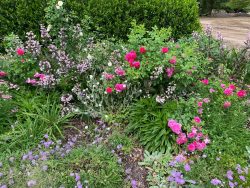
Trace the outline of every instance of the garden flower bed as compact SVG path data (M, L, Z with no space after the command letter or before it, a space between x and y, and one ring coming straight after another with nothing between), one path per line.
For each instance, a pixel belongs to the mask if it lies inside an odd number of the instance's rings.
M212 38L212 27L207 27L204 33L193 32L192 36L173 40L171 28L159 28L155 26L150 30L133 22L127 42L110 39L100 39L88 28L72 22L69 27L57 28L53 25L40 27L40 36L36 36L32 31L27 33L25 42L21 41L18 36L11 34L4 38L6 53L0 63L0 147L0 188L15 187L74 187L103 188L130 187L134 188L161 187L250 187L249 161L250 157L250 132L248 123L250 111L249 89L250 57L247 51L250 47L250 35L243 49L227 49L224 45L222 36L218 35L217 39ZM64 14L60 19L65 22L63 4L60 0L55 7Z

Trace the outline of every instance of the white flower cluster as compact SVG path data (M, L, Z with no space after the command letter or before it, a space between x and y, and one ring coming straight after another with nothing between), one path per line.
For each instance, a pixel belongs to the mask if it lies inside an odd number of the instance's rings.
M151 80L154 80L158 78L163 72L163 66L158 66L160 67L155 67L155 70L153 71L151 76L150 77Z
M56 6L57 9L60 9L63 5L63 1L58 1L57 5Z
M168 87L167 88L167 89L163 95L157 95L156 98L156 102L162 104L164 104L165 103L167 99L171 99L176 97L174 93L174 92L176 89L176 84L170 83Z

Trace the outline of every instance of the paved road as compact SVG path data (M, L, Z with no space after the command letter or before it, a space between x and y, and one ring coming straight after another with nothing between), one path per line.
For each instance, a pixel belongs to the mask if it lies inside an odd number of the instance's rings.
M222 33L223 36L225 41L230 43L231 44L235 47L239 47L243 45L246 40L248 33L250 33L250 17L229 17L225 18L201 18L201 22L204 27L208 24L213 26L213 33L215 36L218 31Z

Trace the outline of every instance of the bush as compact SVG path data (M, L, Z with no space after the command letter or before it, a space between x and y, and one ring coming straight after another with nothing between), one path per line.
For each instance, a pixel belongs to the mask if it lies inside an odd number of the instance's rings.
M22 39L24 39L25 35L25 33L32 30L36 34L40 33L39 32L39 24L43 23L45 14L44 10L47 4L47 0L35 0L31 1L21 0L1 0L0 3L0 36L5 36L10 33L13 32L18 35ZM1 44L0 46L0 50L3 51L3 48ZM0 43L2 43L2 38L0 38Z
M173 31L173 37L176 38L190 34L195 30L199 29L200 27L198 15L198 6L196 0L181 0L177 1L173 0L149 0L151 1L143 0L130 1L124 0L119 1L117 0L89 0L86 12L93 20L96 31L97 30L109 37L115 36L121 38L125 38L129 32L130 24L133 19L135 20L140 24L145 24L146 28L149 29L156 25L159 27L172 27Z

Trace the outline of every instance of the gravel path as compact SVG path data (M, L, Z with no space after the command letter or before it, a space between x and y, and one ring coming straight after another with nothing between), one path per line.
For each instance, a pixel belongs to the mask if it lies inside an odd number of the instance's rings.
M229 17L225 18L201 18L201 22L204 28L207 24L212 25L213 29L213 33L215 36L218 31L222 33L223 36L225 41L231 43L229 44L235 47L239 47L243 45L246 40L248 33L250 33L250 17Z

